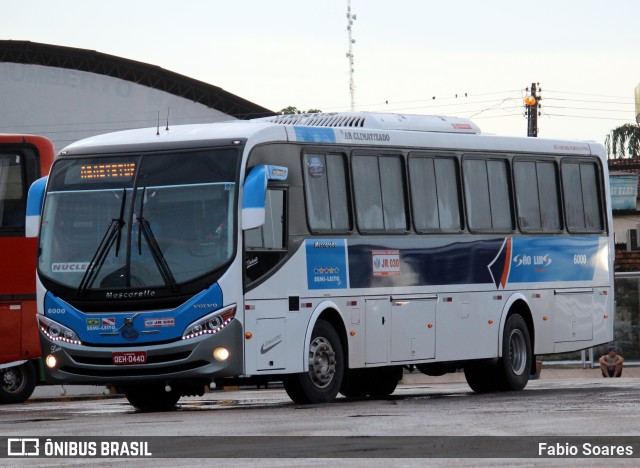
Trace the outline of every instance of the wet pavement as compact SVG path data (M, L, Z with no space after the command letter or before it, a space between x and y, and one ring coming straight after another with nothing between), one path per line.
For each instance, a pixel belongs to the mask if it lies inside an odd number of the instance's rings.
M101 399L122 397L111 388L103 386L77 385L44 385L36 388L30 400L47 400L84 399ZM578 364L561 364L543 363L540 380L583 379L594 379L601 378L600 368L584 367ZM427 376L415 370L410 373L406 371L400 384L398 390L404 385L433 385L457 383L465 384L466 382L463 372L456 372L437 377ZM624 367L622 378L640 378L640 363L630 363ZM213 391L237 390L238 386L225 389L217 389ZM270 387L278 386L277 382Z

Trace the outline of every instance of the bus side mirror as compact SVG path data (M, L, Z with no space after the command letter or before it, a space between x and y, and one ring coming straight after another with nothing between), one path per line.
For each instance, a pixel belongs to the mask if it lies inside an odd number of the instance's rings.
M30 187L28 192L25 225L25 237L38 237L44 198L48 177L44 177L35 181Z
M242 229L245 230L256 228L263 225L265 221L265 208L267 184L269 180L286 180L288 173L288 168L282 166L264 165L260 165L252 168L244 183L242 210Z

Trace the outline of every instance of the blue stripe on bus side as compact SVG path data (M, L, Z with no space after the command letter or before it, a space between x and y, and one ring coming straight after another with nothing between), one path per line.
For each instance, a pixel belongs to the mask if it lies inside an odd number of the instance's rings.
M480 284L495 283L489 266L498 255L504 242L504 238L498 238L463 242L459 241L446 244L424 246L424 243L398 241L381 244L363 244L355 245L350 242L348 248L350 287L355 288L388 287L404 286ZM395 258L399 260L396 268L386 268L377 262Z
M529 283L590 281L594 279L596 268L608 268L606 262L598 266L599 237L575 237L503 238L450 242L434 242L427 246L414 240L391 240L382 244L364 244L348 241L349 288L357 288L441 285L492 284L498 289L503 288L509 284ZM312 271L325 267L319 252L309 255L311 241L307 241L307 264L309 289L325 289L330 281L312 282ZM337 246L341 245L337 239L331 239Z
M513 238L512 259L508 283L524 283L554 281L588 281L593 279L596 267L599 239L592 237L579 237L563 238L560 242L558 239L541 237L542 238Z
M334 129L330 128L316 127L294 126L294 130L296 135L296 140L303 142L314 142L335 143L336 139Z

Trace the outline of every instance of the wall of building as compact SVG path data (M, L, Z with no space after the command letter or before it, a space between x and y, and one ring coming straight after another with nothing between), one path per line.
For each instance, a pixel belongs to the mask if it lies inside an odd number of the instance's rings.
M168 116L170 125L211 122L235 119L227 114L181 97L124 80L94 73L48 66L0 62L0 133L31 133L45 136L52 140L57 151L77 140L98 134L133 128L156 127L160 116L160 126L166 126Z

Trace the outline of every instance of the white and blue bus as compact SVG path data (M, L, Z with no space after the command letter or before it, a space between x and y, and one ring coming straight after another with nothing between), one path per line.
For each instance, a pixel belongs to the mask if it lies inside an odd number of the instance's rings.
M132 405L145 411L172 408L183 395L201 395L208 385L282 381L289 396L297 403L331 402L339 393L348 397L384 397L394 392L404 366L414 366L426 374L437 375L462 369L472 390L483 392L524 389L535 366L534 356L580 350L613 340L614 319L612 226L604 148L596 143L485 135L469 120L446 117L364 113L279 116L259 120L134 130L94 137L73 144L60 152L46 184L34 185L30 193L31 225L39 225L38 320L50 383L114 385L121 388Z

